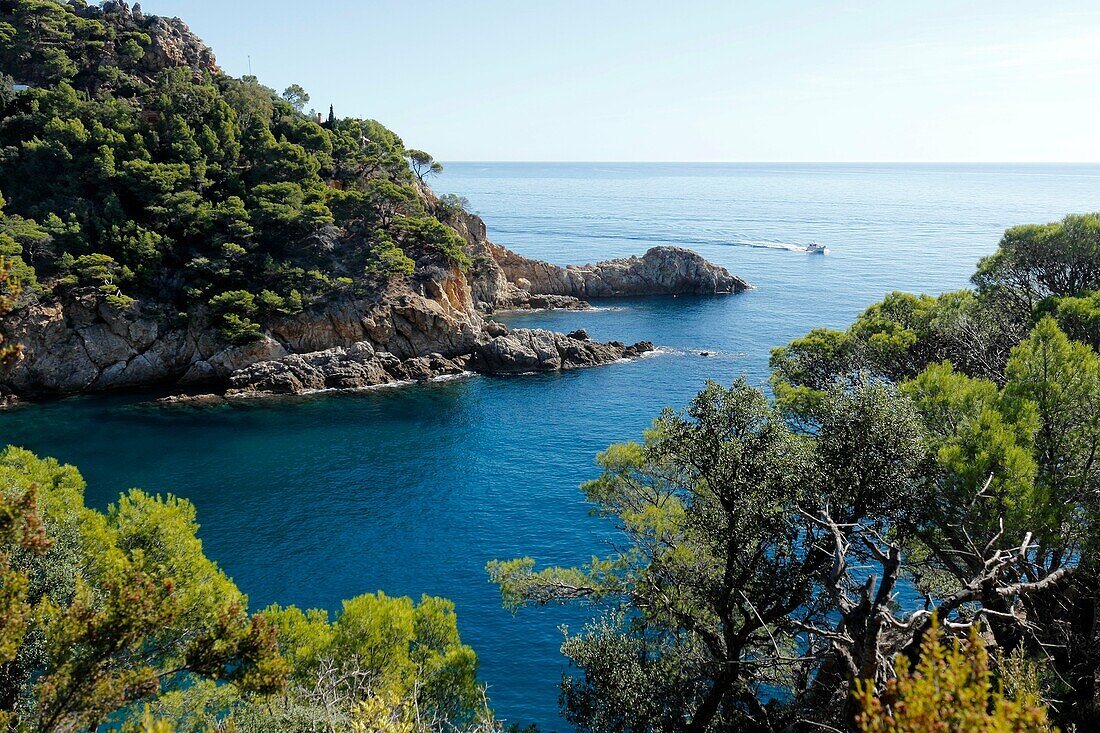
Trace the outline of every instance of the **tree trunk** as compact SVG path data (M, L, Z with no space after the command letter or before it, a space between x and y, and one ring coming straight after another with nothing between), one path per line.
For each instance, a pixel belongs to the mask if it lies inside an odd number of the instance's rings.
M738 675L730 669L730 665L728 664L716 678L713 685L696 711L686 729L688 733L703 733L709 726L717 714L723 699L731 689Z

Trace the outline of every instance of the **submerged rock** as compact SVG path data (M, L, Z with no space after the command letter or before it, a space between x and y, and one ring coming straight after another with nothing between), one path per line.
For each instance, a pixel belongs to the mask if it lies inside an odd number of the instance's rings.
M156 400L157 404L164 406L206 407L226 404L227 400L223 395L208 393L201 394L184 394L167 396Z

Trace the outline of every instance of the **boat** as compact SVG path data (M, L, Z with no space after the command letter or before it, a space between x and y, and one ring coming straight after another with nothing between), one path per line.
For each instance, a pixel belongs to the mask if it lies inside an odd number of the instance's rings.
M827 247L816 242L817 241L811 241L806 247L805 251L809 254L813 254L824 255L830 253Z

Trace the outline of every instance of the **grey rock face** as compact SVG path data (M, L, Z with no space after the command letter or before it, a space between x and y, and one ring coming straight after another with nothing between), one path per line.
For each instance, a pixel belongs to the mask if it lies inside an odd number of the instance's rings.
M198 72L205 71L216 72L218 68L214 54L198 37L193 34L185 23L177 18L166 18L157 16L147 17L142 14L140 18L141 27L153 40L142 59L142 64L151 74L165 68L188 67Z
M398 361L439 353L448 358L470 353L485 324L474 306L464 274L458 269L429 272L416 282L395 282L371 299L343 299L269 323L266 335L258 342L235 347L220 340L216 329L199 316L186 326L169 327L136 304L127 308L112 307L90 292L74 293L60 302L23 306L0 323L8 339L23 346L23 358L0 372L0 392L32 396L79 393L156 384L225 385L232 374L256 363L273 361L294 353L307 354L368 342L381 351L391 352Z
M601 262L593 265L572 265L564 267L522 257L500 247L495 247L493 252L508 281L534 295L567 296L580 299L644 295L701 294L721 294L743 292L751 287L746 281L729 273L725 268L710 263L693 251L681 248L664 246L651 248L643 256Z
M305 354L291 354L278 359L256 363L235 372L230 376L227 396L289 395L329 389L343 390L369 387L410 380L422 381L438 376L459 374L464 371L465 359L448 359L437 353L402 361L392 354L376 351L369 342L359 342L347 348L337 347L323 351Z
M629 347L619 342L602 343L573 337L542 329L513 329L508 334L484 339L476 345L471 366L476 371L492 374L515 374L552 371L599 365L637 356L653 349L653 344L643 341Z

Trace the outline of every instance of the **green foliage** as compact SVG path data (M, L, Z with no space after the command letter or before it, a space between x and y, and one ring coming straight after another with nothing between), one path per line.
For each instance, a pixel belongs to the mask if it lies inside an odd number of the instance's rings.
M385 277L411 275L410 263L460 265L466 261L463 240L427 213L416 179L441 168L429 155L406 151L400 137L373 120L341 119L322 125L303 113L309 95L296 84L279 95L250 77L235 79L210 70L206 48L192 48L197 67L158 66L165 61L145 52L163 27L93 6L44 0L9 0L0 5L0 74L34 87L16 95L6 81L0 107L0 187L10 200L0 213L0 256L7 257L27 296L64 293L58 286L96 287L118 307L137 300L167 312L197 314L218 294L237 291L269 292L285 301L281 307L272 300L255 315L227 312L218 326L234 344L255 339L267 319L349 291L362 292L381 287Z
M96 727L116 710L169 691L187 689L196 678L230 681L240 689L269 695L282 687L287 670L276 649L274 633L264 620L251 620L245 612L246 600L231 582L202 552L193 507L181 499L152 497L134 489L104 514L83 506L83 482L76 470L11 447L0 453L0 484L6 487L5 503L15 497L28 512L27 496L36 500L36 514L26 514L20 534L6 533L4 553L24 582L11 585L20 602L5 609L3 629L9 659L0 686L4 714L33 730L52 731Z
M259 312L256 296L244 290L222 292L210 299L208 305L219 326L220 333L225 340L232 344L243 345L263 339L262 327L251 319ZM278 296L268 291L263 291L269 293L267 300L269 303ZM283 302L281 298L278 303L282 306Z
M995 685L986 647L975 628L966 639L945 641L941 630L937 625L926 635L918 662L913 666L905 656L897 659L897 676L880 696L871 684L861 685L857 697L861 710L857 722L860 733L1051 733L1056 730L1048 721L1045 708L1035 694L1024 691L1015 696L1007 695Z
M568 637L563 649L585 676L565 681L563 701L567 717L581 729L610 730L720 729L748 724L759 687L789 679L800 626L825 601L814 581L829 567L829 556L806 550L824 539L812 515L827 506L845 524L860 522L905 508L925 450L917 414L896 391L882 385L860 383L851 391L831 389L824 395L811 432L795 433L764 395L741 380L728 389L710 382L682 415L667 410L646 434L644 442L615 445L597 457L603 475L582 487L598 514L614 519L628 539L621 551L583 567L535 570L533 559L489 563L488 570L508 606L582 600L628 607L628 614L611 613L580 637Z
M48 252L51 241L50 233L33 221L17 216L4 214L5 200L0 194L0 257L6 261L9 274L12 279L19 282L23 293L32 294L38 291L37 274L32 263Z
M379 233L376 238L376 242L372 245L365 270L365 275L386 279L397 276L414 274L415 268L415 261L409 257L385 233Z
M582 634L567 634L561 650L576 667L584 670L584 677L563 676L561 702L567 721L581 729L599 731L675 730L682 726L683 716L703 691L703 675L698 663L700 655L690 642L672 637L655 637L631 631L620 614L612 614L586 625Z
M429 154L420 150L407 150L406 155L409 160L413 172L423 184L425 176L433 174L438 174L442 172L443 168L442 164L437 161Z
M120 295L119 283L132 279L133 274L129 269L121 265L111 256L99 253L78 256L75 260L64 259L59 262L64 276L62 283L78 286L94 287L104 295Z
M13 566L13 554L34 557L43 555L51 545L38 512L38 484L31 483L13 487L0 495L0 566L0 666L11 666L19 656L21 646L31 627L34 609L28 599L31 579L30 573L25 569ZM13 710L0 710L0 723L9 728L17 720Z
M973 280L980 290L1007 298L1029 313L1045 297L1079 296L1089 291L1100 290L1100 214L1068 215L1060 222L1041 225L1018 226L1007 230L996 253L980 262Z
M439 198L436 208L436 213L440 218L445 220L460 215L469 209L470 203L467 198L456 194L445 194Z
M281 96L285 100L298 112L302 112L305 106L310 100L310 96L299 84L292 84L284 90Z
M1100 451L1100 358L1088 345L1070 340L1059 328L1054 319L1047 317L1041 320L1027 339L1014 348L1006 369L1005 396L1013 413L1035 412L1039 427L1035 434L1035 453L1039 470L1038 479L1050 492L1057 492L1059 500L1075 506L1084 501L1094 505L1091 495L1100 483L1100 467L1094 458Z
M783 347L773 349L770 362L772 387L781 403L797 411L808 409L827 387L838 380L848 380L859 374L875 375L895 381L911 378L930 365L947 360L967 372L1000 382L1010 350L1027 331L1027 320L1021 320L1012 313L1004 300L967 291L944 293L936 298L894 292L862 313L847 331L817 329Z
M902 385L902 392L910 397L927 427L936 462L944 474L929 502L943 501L954 506L962 506L980 491L996 503L997 517L1008 519L1012 527L1034 527L1040 524L1038 515L1048 505L1049 497L1035 483L1037 468L1032 452L1034 438L1040 424L1031 404L1018 405L1005 398L995 383L956 372L949 362L930 366L913 380Z
M425 595L419 603L378 593L349 600L332 621L327 612L274 606L249 617L246 599L227 576L203 554L194 507L185 500L131 490L101 514L83 503L84 483L77 470L18 448L0 451L0 618L0 715L12 730L60 731L93 729L108 722L132 731L278 731L401 730L416 733L445 730L499 731L477 680L477 656L459 637L453 603Z
M1052 297L1040 302L1036 310L1038 316L1052 315L1066 334L1074 340L1089 344L1095 350L1100 349L1100 291L1082 293L1081 297Z
M18 279L14 277L12 263L0 254L0 317L7 315L19 299L22 287ZM21 346L17 344L5 343L4 333L0 332L0 366L4 365L19 353Z
M427 258L442 256L444 263L466 269L471 265L471 260L465 252L465 242L456 232L433 217L414 217L400 216L393 220L391 227L396 240L406 252L418 253Z
M342 610L331 622L326 611L271 607L261 613L277 631L280 651L292 666L291 684L276 705L243 709L233 714L243 728L295 730L309 721L326 721L327 728L343 730L375 717L398 715L391 723L403 723L420 729L400 711L416 711L419 720L462 727L485 717L484 689L477 682L477 656L459 638L452 602L424 595L418 605L408 598L393 598L380 593L361 596L344 602Z

